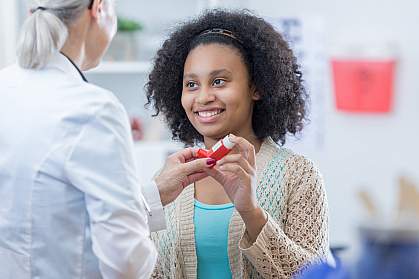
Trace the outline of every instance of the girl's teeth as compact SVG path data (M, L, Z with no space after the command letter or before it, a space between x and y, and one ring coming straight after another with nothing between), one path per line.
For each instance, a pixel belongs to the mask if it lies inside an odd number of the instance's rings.
M205 117L211 117L216 115L220 113L220 110L216 110L218 111L204 111L197 113L200 115L198 116Z

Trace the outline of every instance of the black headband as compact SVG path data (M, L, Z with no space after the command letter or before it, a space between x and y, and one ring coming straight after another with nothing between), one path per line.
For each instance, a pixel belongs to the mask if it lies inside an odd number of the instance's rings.
M238 37L234 35L234 33L228 30L220 28L211 28L213 29L208 29L204 31L197 35L197 37L200 37L210 35L219 35L226 36L240 43L240 44L244 44L243 43Z

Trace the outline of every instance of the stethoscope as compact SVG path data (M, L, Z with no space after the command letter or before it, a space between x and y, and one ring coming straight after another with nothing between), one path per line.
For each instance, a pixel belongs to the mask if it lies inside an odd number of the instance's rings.
M88 81L85 76L76 64L66 55L62 52L59 52L64 56L65 56L76 69L79 73L81 77L83 80L84 81L87 83L88 83Z

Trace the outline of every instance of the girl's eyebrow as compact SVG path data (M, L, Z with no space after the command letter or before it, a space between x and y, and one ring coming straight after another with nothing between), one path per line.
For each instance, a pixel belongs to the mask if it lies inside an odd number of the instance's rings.
M219 69L211 72L210 75L212 77L224 74L225 75L230 75L232 74L229 70L225 69ZM189 79L193 79L198 78L198 75L194 73L186 73L183 78L184 80Z
M220 70L215 70L210 73L210 75L211 77L221 75L230 75L232 74L229 70L225 69L218 69Z
M184 80L189 79L196 79L198 76L196 74L192 73L185 73L183 78Z

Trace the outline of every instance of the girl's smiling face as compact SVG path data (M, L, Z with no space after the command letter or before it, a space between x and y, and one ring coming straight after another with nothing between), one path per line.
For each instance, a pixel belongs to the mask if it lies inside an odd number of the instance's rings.
M188 55L184 65L183 86L181 102L189 120L196 130L203 136L206 142L208 139L217 140L230 133L243 137L254 136L252 124L252 116L254 101L259 99L257 92L251 84L247 67L239 51L232 47L216 43L200 45L193 49Z

